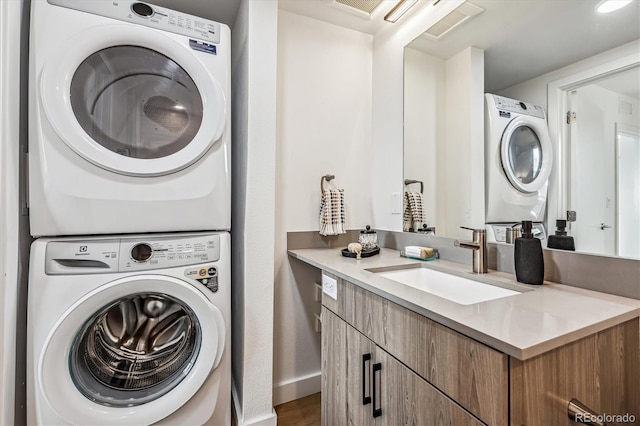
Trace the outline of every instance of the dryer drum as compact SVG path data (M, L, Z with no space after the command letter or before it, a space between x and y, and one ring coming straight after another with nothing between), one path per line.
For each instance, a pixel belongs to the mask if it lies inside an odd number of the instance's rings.
M100 404L112 406L129 406L142 404L159 397L173 388L187 375L196 359L201 341L201 334L198 321L191 309L177 300L166 295L145 293L134 295L121 299L98 312L82 326L73 343L70 360L71 375L77 388L88 398Z
M94 142L111 151L124 156L141 159L151 159L162 158L176 153L191 143L200 129L203 118L203 100L198 88L186 70L169 57L150 49L138 46L119 45L103 49L89 56L77 68L71 81L70 94L70 103L77 122Z

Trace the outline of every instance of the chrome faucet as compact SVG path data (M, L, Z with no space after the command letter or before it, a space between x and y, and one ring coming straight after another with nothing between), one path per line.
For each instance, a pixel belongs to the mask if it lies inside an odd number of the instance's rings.
M486 229L475 229L462 226L461 228L473 231L472 241L465 241L455 240L453 244L457 247L468 248L473 250L473 264L472 268L474 273L488 273L487 260Z

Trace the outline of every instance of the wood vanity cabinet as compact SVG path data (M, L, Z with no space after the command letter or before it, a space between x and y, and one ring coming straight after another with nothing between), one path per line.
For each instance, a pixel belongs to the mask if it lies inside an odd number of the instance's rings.
M483 425L475 417L460 407L453 401L329 310L323 307L322 360L322 424L326 426L341 425L394 425L398 424L411 425Z
M322 295L322 421L323 425L567 425L576 425L567 417L567 402L574 397L599 413L634 413L637 423L640 417L639 350L639 321L635 319L525 361L517 360L345 280L338 279L337 299Z

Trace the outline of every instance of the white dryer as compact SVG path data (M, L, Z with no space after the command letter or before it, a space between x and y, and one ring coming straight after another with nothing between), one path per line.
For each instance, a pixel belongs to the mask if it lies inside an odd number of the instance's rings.
M190 233L81 238L38 239L32 245L28 297L27 397L28 424L56 425L63 424L119 425L168 424L230 424L231 418L230 250L228 233Z
M230 230L230 30L226 25L149 4L129 0L109 1L39 0L32 2L30 47L29 190L31 233L36 236L212 230Z
M491 94L485 94L485 189L486 223L512 223L528 220L535 222L543 222L545 214L548 182L553 162L553 153L545 113L542 107L508 98Z

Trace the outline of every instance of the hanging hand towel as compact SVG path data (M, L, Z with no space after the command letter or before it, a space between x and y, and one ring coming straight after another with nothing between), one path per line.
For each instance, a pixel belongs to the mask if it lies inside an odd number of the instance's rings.
M325 236L342 234L346 233L345 228L344 197L344 190L340 189L326 189L322 192L320 212L320 234Z
M426 218L423 207L423 193L406 191L404 197L403 228L404 232L412 231L414 232L421 228L426 222Z

